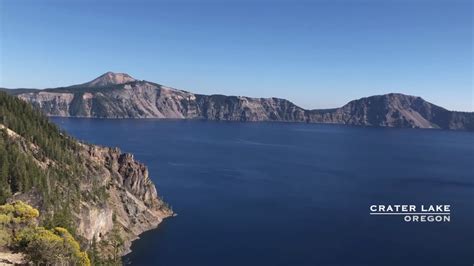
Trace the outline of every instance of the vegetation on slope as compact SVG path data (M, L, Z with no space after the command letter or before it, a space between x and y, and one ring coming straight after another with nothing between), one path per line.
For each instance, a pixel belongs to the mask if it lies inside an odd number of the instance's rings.
M108 196L103 186L90 190L81 190L79 186L86 176L83 158L79 142L63 133L43 115L29 104L19 99L0 92L0 204L4 204L17 195L27 195L27 199L32 201L39 200L33 204L41 209L41 216L28 217L26 223L20 222L23 234L19 234L16 226L11 228L6 226L26 217L11 217L12 213L2 213L0 219L7 219L0 224L3 231L0 231L0 247L15 247L30 255L31 260L43 264L78 264L71 263L72 257L76 261L82 260L86 261L76 248L80 246L74 239L78 239L88 251L94 265L110 264L121 264L121 250L118 244L114 246L105 241L100 241L91 245L77 235L72 210L78 207L81 201L86 202L104 202ZM56 254L60 247L66 247L69 255L58 257L40 257ZM100 250L105 250L108 246L113 247L116 252L111 254L101 254ZM12 209L11 205L5 205L0 212ZM111 234L113 239L120 239L119 235L115 236ZM29 208L18 204L13 207ZM41 227L32 226L33 222Z
M25 254L27 259L37 265L91 265L87 252L81 251L79 244L69 232L66 228L56 227L50 230L37 226L37 218L39 215L39 211L20 201L15 201L10 204L0 205L0 245Z
M45 224L51 227L59 226L64 227L73 232L70 215L68 209L76 204L81 197L77 181L82 170L81 163L81 158L76 151L79 149L77 142L64 134L53 124L48 122L47 118L34 110L29 104L0 92L0 123L5 127L0 132L0 204L5 203L6 199L18 192L26 193L33 191L41 195L42 201L42 207L46 212L43 219ZM12 137L7 128L20 136L18 138ZM30 150L37 151L31 154Z

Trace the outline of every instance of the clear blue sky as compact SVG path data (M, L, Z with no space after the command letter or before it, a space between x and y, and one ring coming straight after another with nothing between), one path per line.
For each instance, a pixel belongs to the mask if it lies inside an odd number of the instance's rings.
M377 94L397 92L421 96L427 100L453 110L473 111L473 5L471 0L393 0L237 1L65 1L42 1L0 0L0 87L32 87L39 88L63 86L86 82L107 71L126 72L135 77L198 93L240 95L259 97L277 97L286 98L305 108L321 108L341 106L351 99Z

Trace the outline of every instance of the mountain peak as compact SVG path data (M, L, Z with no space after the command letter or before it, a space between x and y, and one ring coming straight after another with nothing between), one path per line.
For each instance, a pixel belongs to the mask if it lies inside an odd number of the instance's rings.
M89 87L97 87L111 85L124 84L124 83L136 81L136 79L125 73L117 73L111 72L109 71L89 82L83 84L84 86Z

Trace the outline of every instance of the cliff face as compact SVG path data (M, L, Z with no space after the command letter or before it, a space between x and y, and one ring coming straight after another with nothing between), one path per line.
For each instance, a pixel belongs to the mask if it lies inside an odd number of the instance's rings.
M89 191L103 187L107 196L107 201L98 202L82 200L79 209L76 213L78 233L89 241L107 239L115 223L119 226L122 237L125 241L125 252L128 252L131 243L139 234L156 227L165 218L173 214L166 204L159 198L156 188L149 178L146 166L134 160L133 155L126 153L121 153L119 149L80 144L84 148L82 152L85 159L85 164L86 169L84 181L80 185L83 190Z
M173 213L166 203L161 200L153 183L149 178L146 166L134 160L133 155L121 152L118 148L111 148L85 144L81 143L79 153L84 168L80 175L79 190L84 194L76 204L70 208L76 233L84 239L86 243L91 244L94 239L98 242L110 239L114 225L118 228L120 236L124 241L124 253L128 252L132 241L137 238L139 234L151 229L156 228L163 219L172 215ZM45 206L41 193L35 189L25 193L15 193L10 200L22 200L46 213L51 212ZM5 129L10 133L10 138L18 143L24 153L33 157L40 151L34 150L35 146L29 143L11 130ZM36 162L46 169L56 164L52 159L46 163ZM110 253L110 247L105 246L102 251L105 255ZM96 195L102 193L102 197Z
M236 96L212 95L201 95L171 88L150 82L133 80L130 76L110 77L110 73L105 80L96 80L82 85L38 91L19 91L15 93L22 99L41 109L46 114L52 116L108 118L153 118L198 119L240 121L272 121L326 123L333 123L366 126L431 128L474 130L474 113L452 112L425 101L419 97L410 96L401 94L389 94L364 98L352 101L342 107L324 110L305 110L286 100L275 98L255 98ZM96 87L91 87L91 83L107 85Z
M328 110L314 110L309 112L309 119L311 122L334 123L367 126L411 128L436 128L462 130L474 130L474 113L458 112L452 112L428 102L419 97L393 93L384 95L368 97L352 101L340 108Z
M162 118L185 119L199 119L245 121L305 121L305 110L286 100L274 98L265 99L234 96L214 95L210 96L195 94L162 86L144 81L136 81L130 83L117 85L112 87L94 90L74 89L49 90L19 94L18 97L30 103L41 110L46 114L52 116L90 117L103 118Z

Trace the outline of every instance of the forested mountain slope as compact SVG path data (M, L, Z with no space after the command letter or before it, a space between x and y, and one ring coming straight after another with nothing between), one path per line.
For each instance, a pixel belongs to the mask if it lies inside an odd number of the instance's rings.
M81 143L62 132L43 115L29 104L0 91L0 204L17 199L22 200L40 210L39 223L49 228L58 226L66 228L76 236L88 250L93 246L106 259L118 252L122 254L127 251L132 240L144 231L155 227L166 217L172 215L171 209L159 198L155 186L149 178L146 166L134 160L131 154L122 153L116 148L103 147ZM119 238L122 245L115 247L110 244Z

